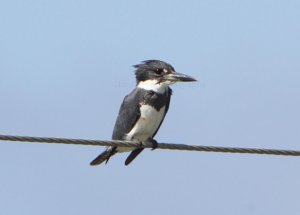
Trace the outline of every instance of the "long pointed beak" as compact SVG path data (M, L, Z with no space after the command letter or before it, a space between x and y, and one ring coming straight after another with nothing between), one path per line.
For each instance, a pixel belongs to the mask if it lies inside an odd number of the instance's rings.
M167 80L179 82L192 82L197 81L196 79L192 77L181 73L175 72L176 73L172 73L167 76Z

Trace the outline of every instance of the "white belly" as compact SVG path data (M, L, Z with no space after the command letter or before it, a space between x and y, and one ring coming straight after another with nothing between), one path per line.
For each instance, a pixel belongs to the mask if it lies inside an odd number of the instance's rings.
M126 140L133 141L139 141L137 142L145 141L150 137L152 137L159 126L164 116L165 111L165 107L161 108L158 112L156 109L149 105L142 105L140 109L141 115L141 116L133 128L126 136ZM126 152L131 151L134 149L130 147L118 147L118 152Z
M149 105L142 105L140 109L141 115L141 116L131 131L126 135L126 139L129 140L140 141L144 141L153 136L155 132L158 128L164 116L165 111L165 107L162 107L158 112L156 109Z

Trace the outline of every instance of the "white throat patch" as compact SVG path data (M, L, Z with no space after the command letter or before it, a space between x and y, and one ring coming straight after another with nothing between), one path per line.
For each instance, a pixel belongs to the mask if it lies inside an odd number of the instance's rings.
M163 94L167 89L169 85L174 84L169 81L168 82L164 82L158 83L158 81L156 80L147 80L145 81L140 81L138 85L136 86L139 88L141 88L147 90L151 90L158 93Z

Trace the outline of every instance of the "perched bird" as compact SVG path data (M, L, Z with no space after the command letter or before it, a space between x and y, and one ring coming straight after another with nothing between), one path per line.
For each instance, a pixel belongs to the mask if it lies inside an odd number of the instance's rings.
M169 86L177 82L191 82L197 80L185 74L177 73L171 65L165 62L157 60L148 60L142 62L142 63L134 66L136 69L135 73L137 85L133 91L125 97L120 109L114 128L112 138L114 140L126 140L130 141L143 142L147 141L152 143L154 149L157 145L157 142L153 139L160 127L169 108L170 100L172 94L172 90ZM125 152L132 151L125 161L125 165L128 165L144 148L116 147L107 147L105 151L103 152L90 163L90 165L98 165L105 161L107 163L111 156L119 152Z

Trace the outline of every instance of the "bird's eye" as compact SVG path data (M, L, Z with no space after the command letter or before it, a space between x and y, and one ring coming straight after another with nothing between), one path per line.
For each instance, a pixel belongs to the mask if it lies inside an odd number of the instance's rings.
M164 69L156 69L155 73L158 75L160 75L164 73Z

